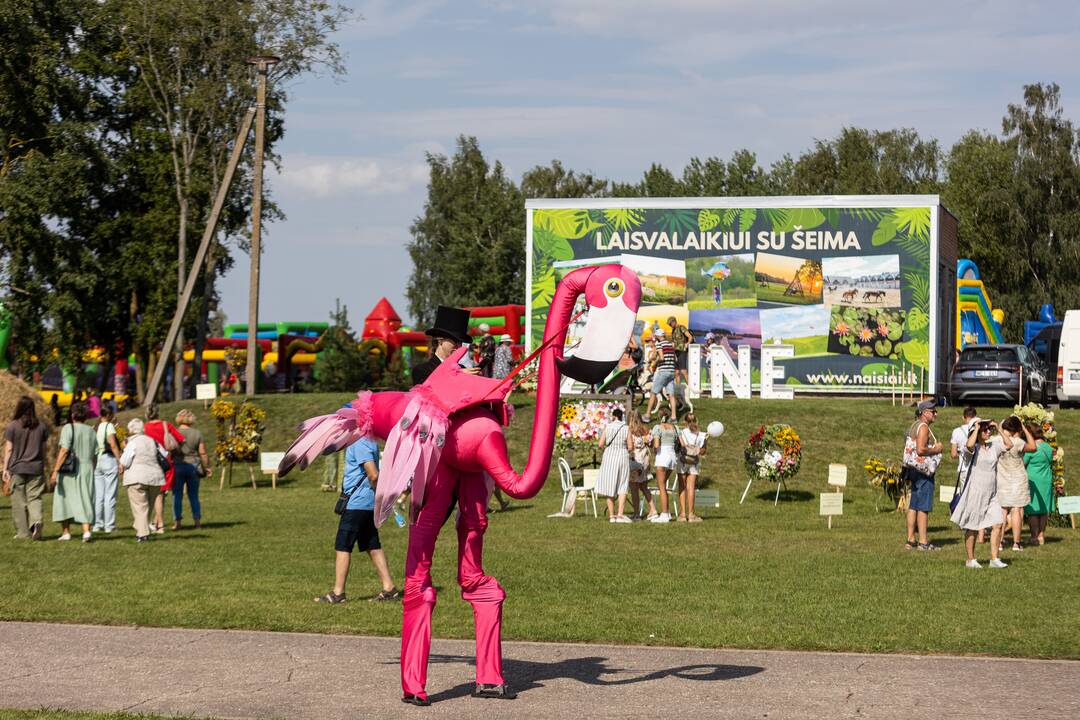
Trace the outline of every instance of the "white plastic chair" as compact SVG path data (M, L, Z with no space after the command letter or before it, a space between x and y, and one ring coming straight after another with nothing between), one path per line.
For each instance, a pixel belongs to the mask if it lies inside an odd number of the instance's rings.
M584 495L586 503L586 514L587 516L588 505L591 499L594 517L598 517L595 488L599 474L599 469L585 469L583 472L583 485L576 488L578 492L579 496Z
M563 493L561 506L558 513L569 513L576 499L577 488L574 486L571 467L564 457L558 459L558 465L560 476L561 486Z

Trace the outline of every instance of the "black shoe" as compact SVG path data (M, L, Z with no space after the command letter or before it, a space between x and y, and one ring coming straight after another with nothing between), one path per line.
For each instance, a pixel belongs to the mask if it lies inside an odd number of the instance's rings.
M417 706L426 707L431 705L430 700L421 697L417 695L406 694L402 698L403 703L411 704Z
M516 699L517 695L508 688L505 684L499 685L489 685L477 683L471 696L478 698L505 699L509 700Z
M32 540L38 541L42 541L42 523L38 522L33 524L30 529L30 536Z

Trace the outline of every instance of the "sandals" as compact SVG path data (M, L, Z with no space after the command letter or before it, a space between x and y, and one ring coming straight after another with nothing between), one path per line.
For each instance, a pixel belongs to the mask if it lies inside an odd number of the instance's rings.
M918 550L923 551L938 551L942 548L931 543L918 543Z
M426 698L411 694L405 694L402 698L403 703L409 704L417 706L426 707L431 705L430 700Z
M910 550L914 549L919 546L915 541L911 540L905 541L905 549Z
M341 604L346 602L346 595L343 593L339 595L331 591L323 595L313 599L316 603L327 604Z
M385 590L381 591L376 595L369 599L369 602L376 602L397 601L402 599L402 592L396 588L394 588L388 591Z
M695 515L690 515L687 519L687 521L692 523L699 522L703 522L703 518L699 516Z

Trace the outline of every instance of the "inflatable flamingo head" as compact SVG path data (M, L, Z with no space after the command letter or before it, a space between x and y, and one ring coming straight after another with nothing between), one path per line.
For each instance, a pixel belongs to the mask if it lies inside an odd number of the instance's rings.
M568 356L557 361L558 369L564 375L589 385L601 383L618 364L632 334L641 298L641 283L634 271L621 265L604 265L578 270L564 278L565 283L580 272L585 280L583 293L589 309L581 343Z

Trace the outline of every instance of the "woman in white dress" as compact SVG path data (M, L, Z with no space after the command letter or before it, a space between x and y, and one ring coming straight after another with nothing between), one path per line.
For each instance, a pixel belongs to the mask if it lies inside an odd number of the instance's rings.
M693 513L696 485L699 474L699 459L706 454L707 435L700 430L695 413L691 412L685 416L686 426L678 433L682 451L678 460L678 474L680 510L678 521L701 522L702 518Z
M660 514L650 520L654 522L665 523L672 521L669 511L669 498L667 490L667 480L671 473L677 470L677 455L676 451L679 441L677 428L670 422L667 407L659 410L660 421L652 430L653 445L655 452L655 473L660 499Z
M1021 536L1024 508L1031 500L1030 490L1023 455L1036 449L1036 443L1030 432L1016 416L1010 416L1001 422L1001 435L1012 439L1012 445L999 459L997 469L997 499L1004 512L1003 520L1006 525L1011 527L1013 540L1012 551L1022 551ZM1000 536L1000 542L1004 545L1004 529Z
M656 508L650 491L648 487L648 473L652 440L649 429L642 420L639 412L635 410L631 415L628 442L628 446L630 454L630 472L629 481L631 505L635 517L640 518L639 509L639 491L644 497L648 511L646 519L651 520L657 516Z
M598 445L603 451L596 488L596 493L606 498L610 523L630 523L631 519L624 514L630 470L629 441L629 428L623 420L623 411L617 407L613 412L614 420L606 426L598 441ZM614 501L615 496L619 499L617 514Z
M969 464L968 476L961 491L961 497L951 515L951 520L964 530L964 536L968 568L978 569L982 567L974 556L976 538L980 530L991 528L990 568L1005 568L1007 565L998 558L1000 540L1002 533L1002 508L997 499L997 469L999 458L1014 445L1012 438L998 435L991 437L997 426L993 421L984 421L976 418L971 427L965 449L974 455Z

